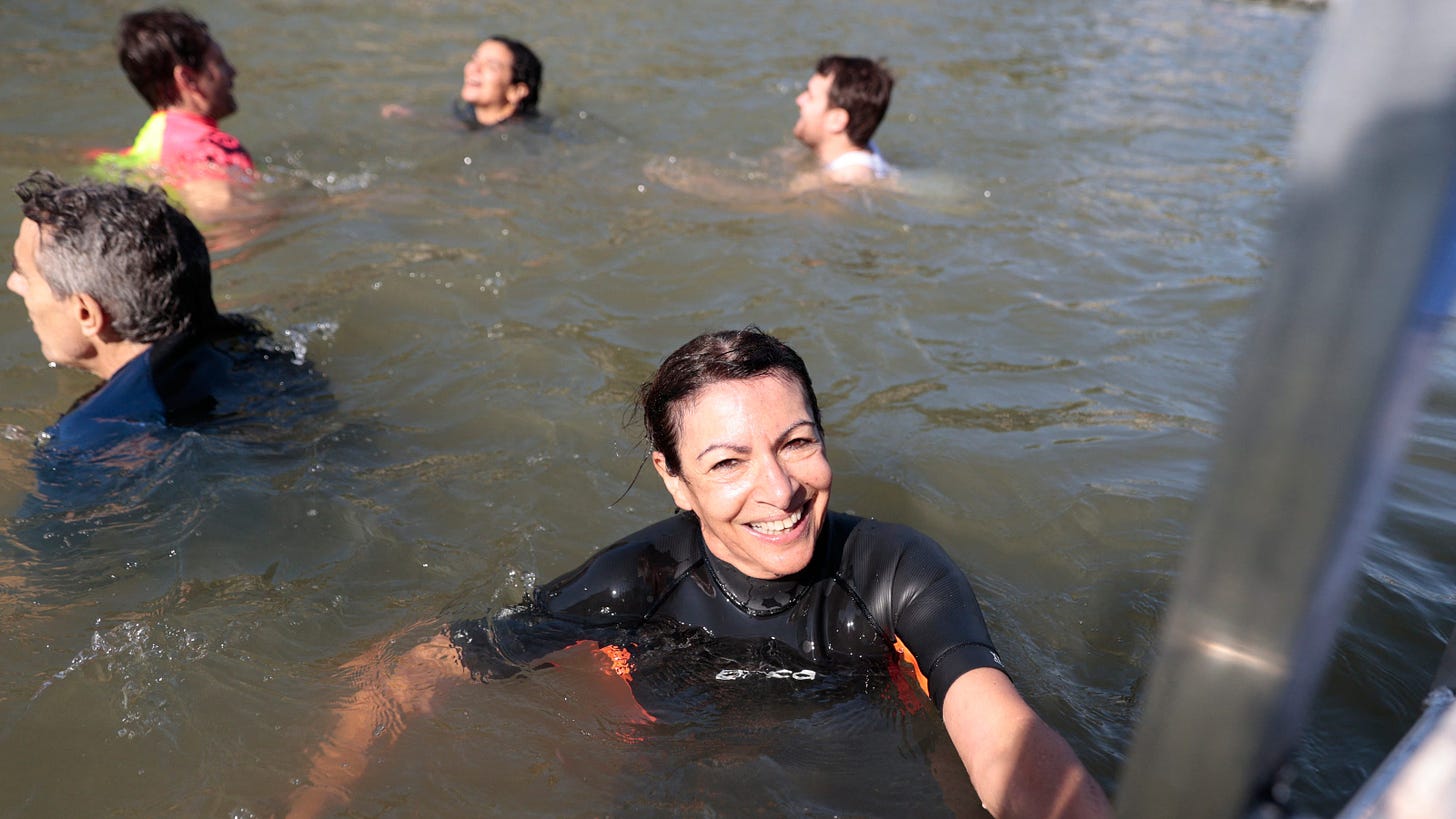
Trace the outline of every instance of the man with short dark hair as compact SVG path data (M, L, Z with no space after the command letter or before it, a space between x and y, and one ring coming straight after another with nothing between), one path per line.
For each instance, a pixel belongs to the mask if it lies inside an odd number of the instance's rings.
M820 164L821 180L845 184L858 184L891 177L896 171L880 156L871 139L889 107L894 78L881 62L855 56L829 55L820 59L804 90L796 99L799 115L792 134L813 152Z
M811 171L788 166L786 185L781 180L779 164L802 167L804 156L790 144L774 151L774 168L754 175L775 180L772 186L725 175L701 161L671 157L651 159L642 169L649 179L677 189L715 199L744 203L770 203L782 200L785 190L793 196L840 186L854 186L893 181L899 174L881 155L871 139L888 110L895 79L882 62L855 56L829 55L820 59L803 92L795 99L800 113L792 131L794 137L810 150L816 165Z
M255 168L248 153L236 138L218 127L218 121L236 112L238 106L233 94L234 69L204 22L183 11L174 9L154 9L125 15L118 26L117 43L119 63L131 83L153 111L132 146L118 154L102 154L102 162L123 169L151 169L159 171L161 181L183 191L188 202L214 207L227 205L230 192L226 183L250 178Z
M7 287L23 299L43 354L49 361L90 372L105 382L80 400L45 434L49 446L83 450L108 445L147 427L189 425L231 413L253 399L258 377L242 378L262 358L283 358L260 345L268 336L251 319L218 313L211 291L210 257L202 236L188 218L172 207L160 187L144 191L123 185L94 182L67 185L51 173L38 170L16 187L24 215L16 242Z

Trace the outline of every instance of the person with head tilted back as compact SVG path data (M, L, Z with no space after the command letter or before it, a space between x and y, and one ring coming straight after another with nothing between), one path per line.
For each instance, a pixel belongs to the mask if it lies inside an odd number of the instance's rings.
M542 82L542 64L534 52L522 42L505 36L496 35L482 41L463 68L463 84L454 108L456 117L471 130L494 126L514 118L529 119L537 116Z
M487 130L513 123L540 120L539 106L543 80L543 65L536 53L522 41L503 35L492 35L479 44L464 65L461 88L452 105L452 116L469 131ZM381 115L388 118L413 116L414 111L402 104L386 104L381 109Z

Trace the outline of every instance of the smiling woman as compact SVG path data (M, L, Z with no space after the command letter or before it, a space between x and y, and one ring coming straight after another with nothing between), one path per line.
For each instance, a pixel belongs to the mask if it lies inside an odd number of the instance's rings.
M708 551L746 575L766 579L781 578L807 567L827 510L832 472L825 456L820 412L804 362L791 349L764 333L746 332L703 335L673 353L641 391L643 418L655 468L679 508L697 516Z
M725 381L702 388L693 400L692 410L678 420L680 451L689 453L686 466L673 470L662 451L653 452L653 463L679 508L697 516L708 551L749 576L771 579L793 574L808 565L826 512L832 475L817 426L809 416L802 387L774 373L747 380Z
M542 81L542 64L533 51L523 43L512 38L496 35L481 42L463 69L463 81L456 108L457 117L472 129L488 127L516 117L532 117L536 115Z
M1033 713L1009 681L966 576L936 543L910 528L828 511L831 481L817 401L804 362L791 348L756 328L701 335L671 354L639 394L653 465L683 512L628 536L595 554L584 565L531 592L522 604L491 617L459 622L407 655L393 672L340 707L336 731L314 757L309 785L294 794L295 816L313 815L348 797L346 787L363 772L368 746L381 734L391 739L402 730L402 715L429 709L439 682L446 677L492 679L514 675L549 654L585 644L605 653L614 672L628 682L648 721L670 717L671 688L694 688L713 701L716 687L749 677L765 681L764 696L832 705L826 690L889 690L904 662L942 713L945 726L983 803L995 816L1098 817L1110 814L1105 797L1064 741ZM710 662L691 662L688 653L710 657Z

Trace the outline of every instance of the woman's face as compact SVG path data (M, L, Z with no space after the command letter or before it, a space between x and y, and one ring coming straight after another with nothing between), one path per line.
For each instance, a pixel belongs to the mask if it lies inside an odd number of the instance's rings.
M777 374L750 379L718 382L700 390L677 405L679 475L669 474L663 454L654 451L653 462L679 508L697 513L709 551L749 576L764 579L794 574L808 565L826 514L832 478L824 447L801 387Z
M492 106L501 106L515 103L516 92L511 81L514 61L513 54L504 43L494 40L487 40L481 43L463 69L463 83L460 95L463 100L473 105Z

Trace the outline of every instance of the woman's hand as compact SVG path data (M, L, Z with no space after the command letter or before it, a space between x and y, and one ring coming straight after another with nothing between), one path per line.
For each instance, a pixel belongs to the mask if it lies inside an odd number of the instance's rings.
M1066 741L1032 711L1006 675L995 668L977 668L960 676L946 694L942 715L949 734L986 809L999 819L1110 819L1113 813L1104 792L1081 764Z
M311 768L306 784L299 786L289 797L288 819L310 819L347 805L350 798L349 788L361 777L367 765L369 748L378 739L391 744L404 730L408 717L419 712L430 713L439 684L450 679L468 679L468 673L460 664L456 650L444 634L440 634L413 649L390 666L384 655L385 640L380 646L344 666L346 672L360 680L359 690L334 710L337 720L334 730L311 754Z

